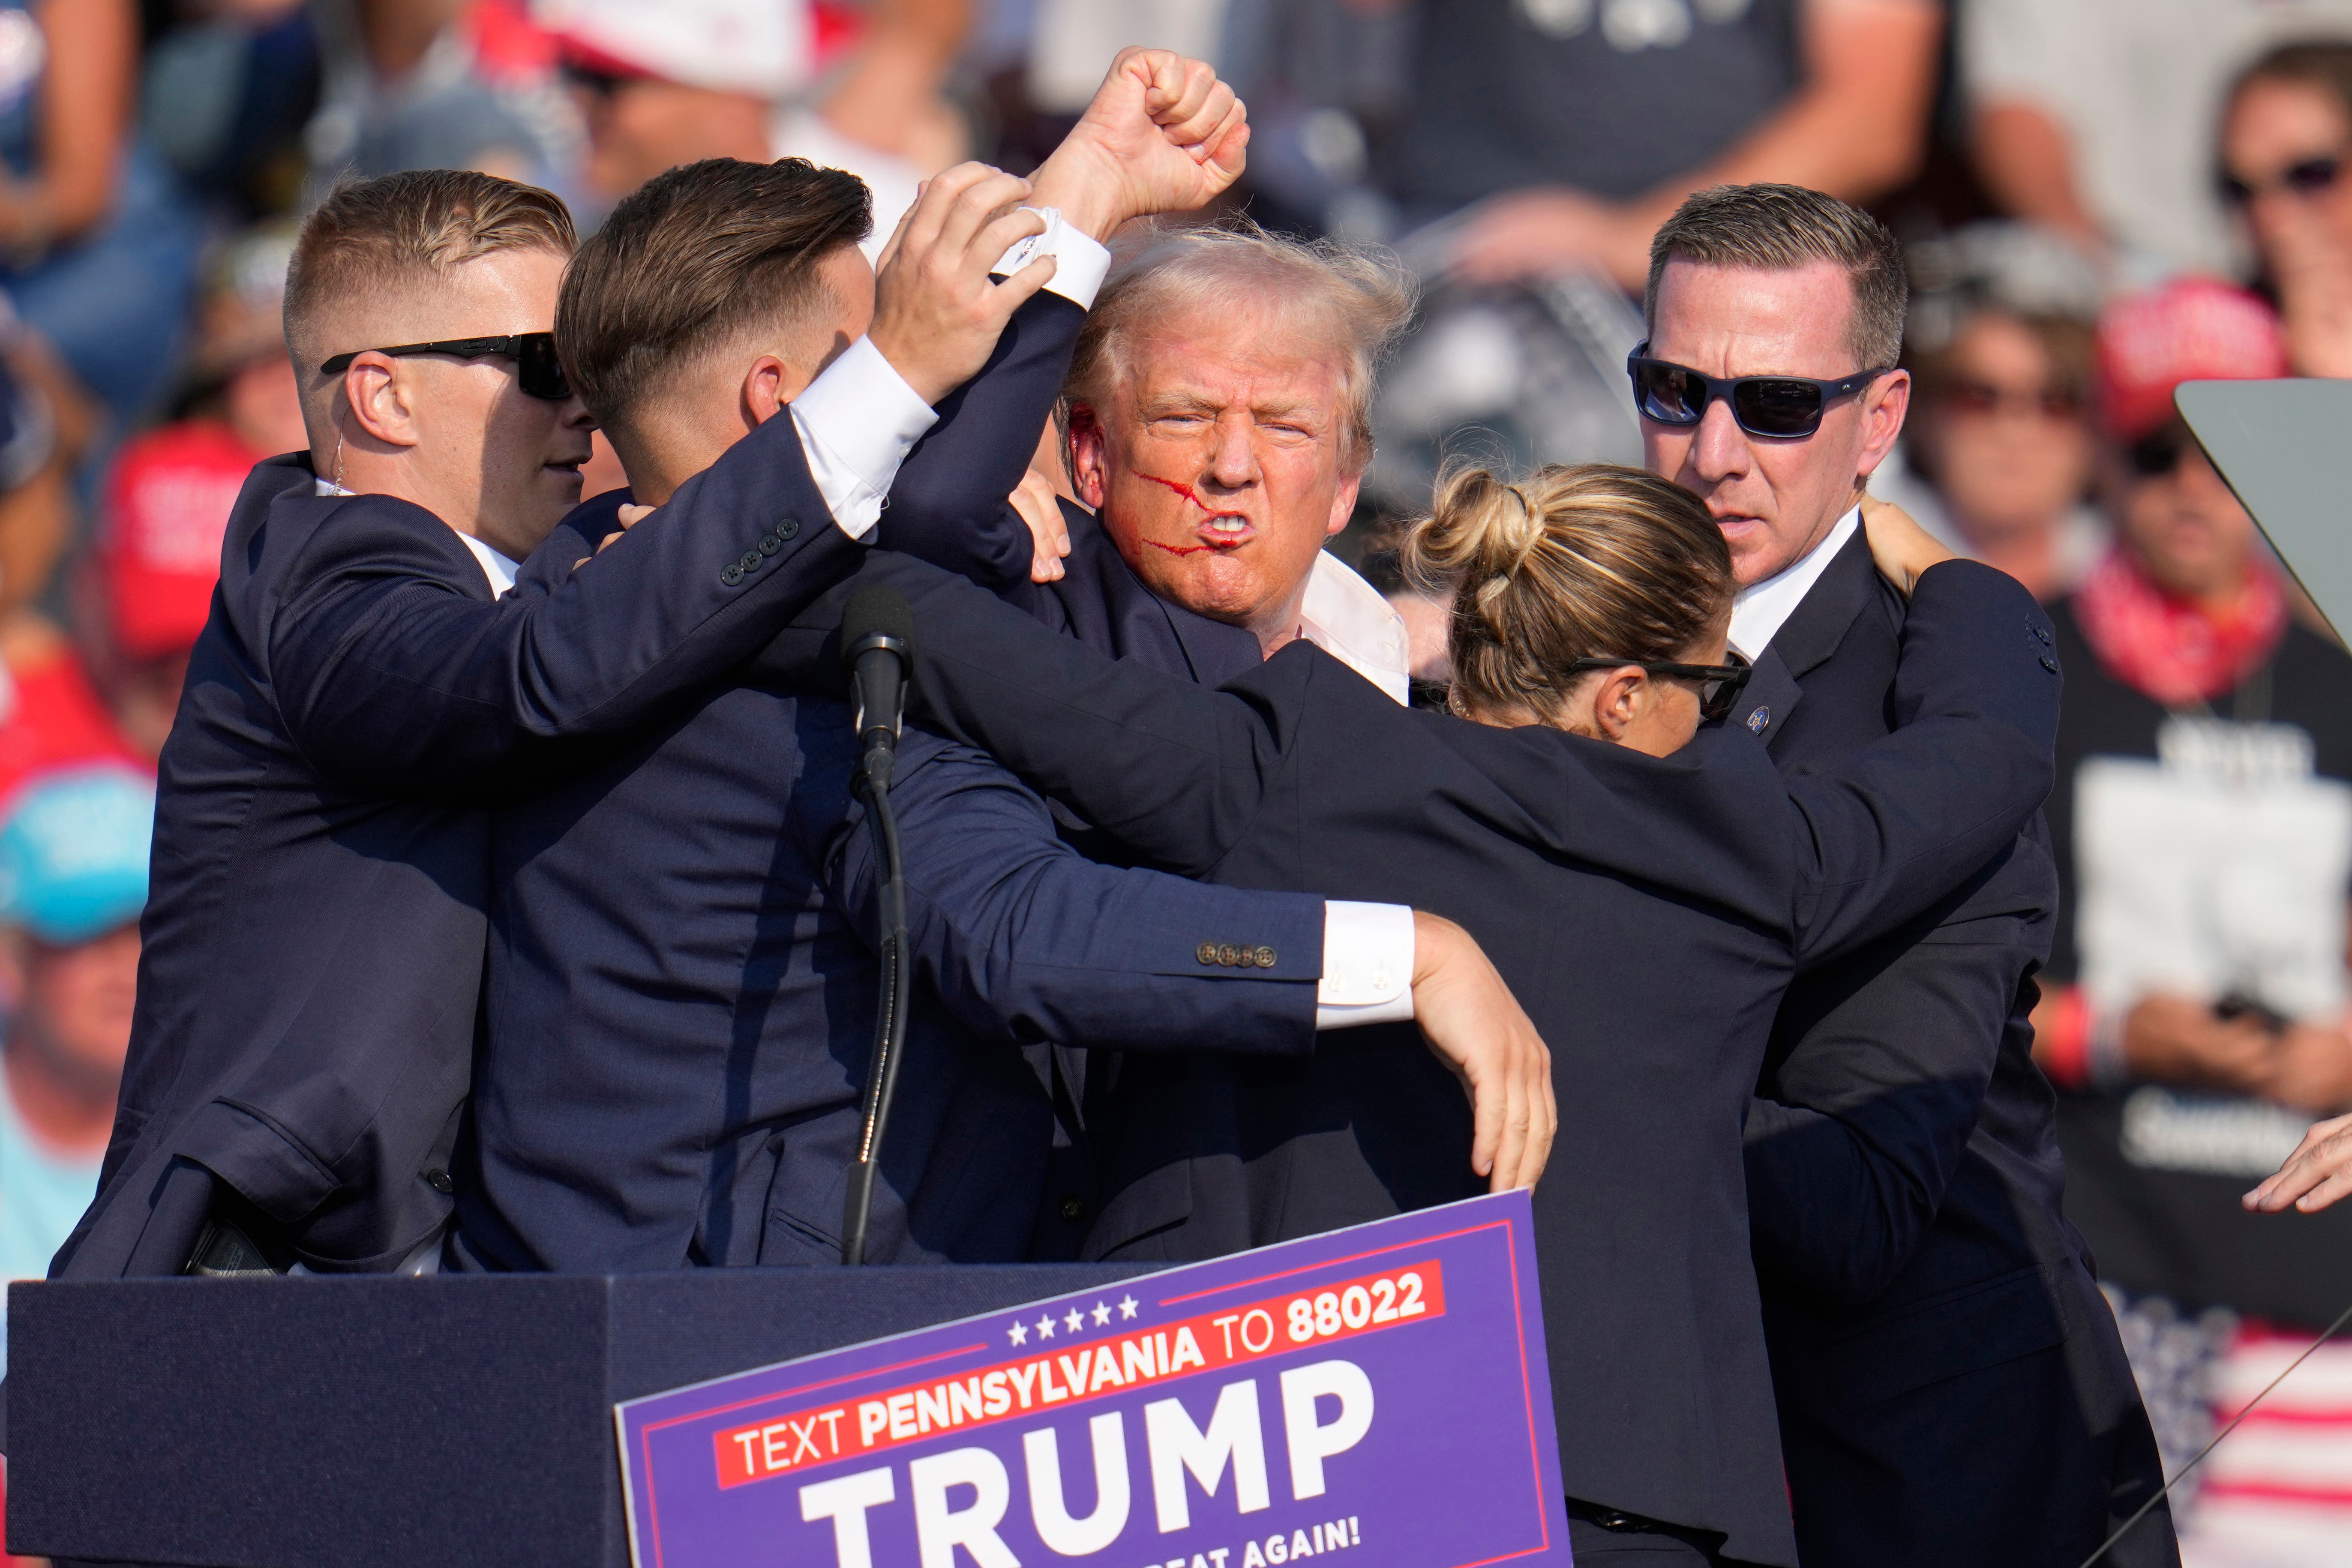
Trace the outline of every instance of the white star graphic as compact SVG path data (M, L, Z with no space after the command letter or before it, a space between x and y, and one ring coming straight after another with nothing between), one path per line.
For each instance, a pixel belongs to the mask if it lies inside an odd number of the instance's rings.
M1096 1326L1107 1326L1110 1320L1110 1309L1099 1300L1093 1310L1092 1316Z
M1118 1304L1122 1320L1131 1320L1137 1318L1139 1303L1130 1295L1124 1298Z
M1065 1320L1066 1324L1069 1331L1075 1333L1082 1329L1085 1316L1078 1310L1074 1309L1067 1313Z
M1015 1346L1024 1345L1027 1338L1027 1329L1025 1324L1016 1321L1011 1326L1008 1331L1011 1343Z
M1040 1340L1051 1340L1055 1334L1054 1322L1050 1316L1042 1316L1035 1325Z

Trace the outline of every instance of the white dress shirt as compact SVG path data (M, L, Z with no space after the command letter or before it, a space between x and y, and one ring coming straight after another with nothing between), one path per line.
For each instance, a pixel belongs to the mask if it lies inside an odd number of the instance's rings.
M1819 580L1835 556L1854 536L1860 525L1858 505L1840 519L1822 542L1806 555L1771 577L1743 589L1736 596L1728 637L1730 647L1752 663L1760 658L1775 635Z
M1055 276L1044 286L1045 291L1059 294L1089 311L1110 267L1112 256L1105 246L1066 224L1058 207L1033 207L1047 220L1047 227L1040 234L1014 243L992 270L1008 277L1041 257L1051 255L1058 258Z
M1387 599L1338 557L1326 551L1318 553L1307 584L1301 613L1301 635L1377 685L1401 705L1410 702L1408 637L1402 617Z
M877 521L888 490L904 458L938 417L867 338L862 336L837 357L788 405L814 483L838 526L851 539L866 542Z
M1412 910L1407 906L1333 900L1327 902L1323 972L1318 986L1317 1022L1318 1030L1412 1020L1415 1015L1411 985L1415 955Z

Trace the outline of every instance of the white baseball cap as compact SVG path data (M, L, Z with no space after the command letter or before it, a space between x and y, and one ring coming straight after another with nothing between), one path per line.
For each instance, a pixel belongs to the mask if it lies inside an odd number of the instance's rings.
M780 99L808 82L814 51L814 26L808 0L532 0L532 19L556 37L569 61L625 76L647 77L698 88Z

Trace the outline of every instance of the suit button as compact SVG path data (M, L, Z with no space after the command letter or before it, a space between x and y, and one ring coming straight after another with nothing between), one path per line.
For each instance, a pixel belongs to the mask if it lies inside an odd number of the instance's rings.
M737 563L744 574L748 574L757 570L763 563L763 558L756 548L745 552Z
M1216 943L1203 941L1196 949L1196 957L1199 963L1204 965L1217 964L1219 950Z
M1060 1213L1065 1221L1074 1223L1081 1219L1084 1214L1084 1205L1078 1197L1071 1196L1064 1199L1060 1205Z
M722 584L730 587L738 586L744 578L744 572L740 563L731 563L719 574Z
M1258 946L1249 956L1256 967L1270 969L1276 966L1278 958L1274 949L1268 946Z
M2046 670L2054 674L2058 672L2059 667L2055 660L2047 654L2040 657L2040 663Z
M774 534L779 540L788 542L796 537L801 526L798 520L788 517L779 521L774 530Z
M1231 967L1238 964L1241 961L1241 950L1231 944L1220 944L1217 950L1217 962L1222 966Z
M2052 641L2052 634L2048 628L2036 623L2029 623L2029 628L2032 634L2042 645L2049 646Z
M772 532L762 537L758 542L757 548L763 556L772 557L782 550L782 542Z
M435 1169L424 1172L424 1177L429 1186L440 1194L448 1194L454 1191L454 1182L447 1170Z

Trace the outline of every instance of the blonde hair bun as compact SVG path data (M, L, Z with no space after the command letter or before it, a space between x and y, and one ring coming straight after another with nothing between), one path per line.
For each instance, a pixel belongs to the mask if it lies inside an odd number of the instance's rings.
M1600 657L1654 662L1679 658L1722 629L1736 589L1721 531L1695 496L1656 475L1616 465L1549 466L1516 484L1475 466L1452 468L1440 477L1430 514L1411 526L1402 544L1402 565L1414 582L1454 597L1450 638L1456 699L1473 710L1549 713L1580 679L1563 673L1579 659Z

